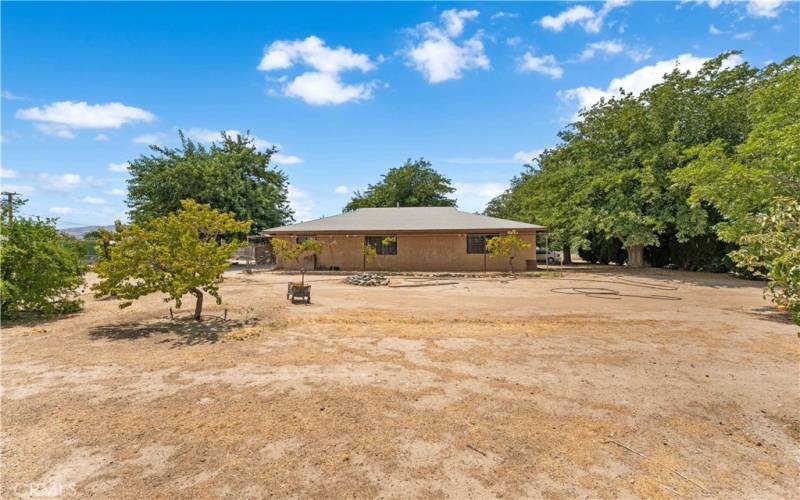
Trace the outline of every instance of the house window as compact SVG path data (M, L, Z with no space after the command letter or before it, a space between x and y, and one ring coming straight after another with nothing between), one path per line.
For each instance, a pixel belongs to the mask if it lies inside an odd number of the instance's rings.
M397 255L397 240L395 236L387 235L383 235L381 236L365 236L365 244L374 247L378 255Z
M296 238L296 243L299 244L300 244L307 240L315 240L317 239L316 236L299 236L297 237Z
M491 238L498 236L498 234L468 234L466 242L467 242L467 254L486 254L486 241Z

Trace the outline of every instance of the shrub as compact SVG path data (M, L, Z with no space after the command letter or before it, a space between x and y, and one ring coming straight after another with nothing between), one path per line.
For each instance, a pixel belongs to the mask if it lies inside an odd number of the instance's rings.
M85 265L83 261L84 252L73 239L62 235L55 227L55 219L17 218L11 223L1 222L0 265L2 272L0 283L0 306L3 318L13 318L23 311L42 313L57 313L74 312L81 309L82 303L78 296L78 290L84 283Z

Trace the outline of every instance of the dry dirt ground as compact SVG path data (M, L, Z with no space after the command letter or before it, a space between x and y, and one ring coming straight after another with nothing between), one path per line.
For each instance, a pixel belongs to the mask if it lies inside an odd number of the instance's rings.
M87 293L84 313L34 324L5 325L2 334L2 498L52 496L112 498L295 497L467 498L664 497L786 498L800 491L800 379L798 329L770 308L759 284L723 276L651 270L634 274L613 268L606 272L569 272L563 277L499 278L393 278L390 287L362 288L341 283L342 276L308 276L313 292L312 305L290 305L285 298L286 274L230 272L222 289L224 304L209 306L201 325L186 319L191 299L174 321L161 297L149 297L122 311L115 300L95 300Z

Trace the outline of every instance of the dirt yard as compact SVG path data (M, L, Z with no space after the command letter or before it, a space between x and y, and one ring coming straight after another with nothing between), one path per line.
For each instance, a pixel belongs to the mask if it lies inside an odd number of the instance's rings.
M635 274L608 270L529 278L393 278L390 287L365 288L344 284L341 276L310 276L312 305L290 305L285 298L287 275L231 272L222 288L224 304L207 306L202 325L186 319L194 304L190 298L173 321L167 304L154 295L120 311L115 300L95 300L87 293L84 313L36 324L4 325L2 336L2 498L50 496L113 498L293 497L416 498L712 497L787 498L800 491L800 375L798 329L763 300L761 284L723 276L650 270Z

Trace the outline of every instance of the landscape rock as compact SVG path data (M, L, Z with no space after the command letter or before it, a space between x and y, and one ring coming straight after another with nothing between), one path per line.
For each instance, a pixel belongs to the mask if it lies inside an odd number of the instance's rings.
M361 286L387 286L389 283L389 278L383 275L374 273L368 273L364 272L351 275L346 277L344 281L349 284Z

